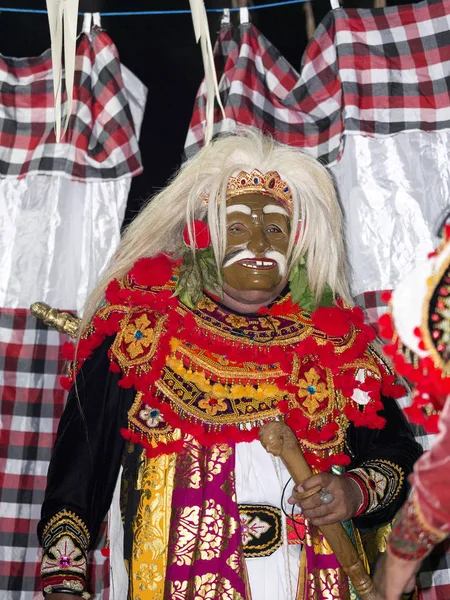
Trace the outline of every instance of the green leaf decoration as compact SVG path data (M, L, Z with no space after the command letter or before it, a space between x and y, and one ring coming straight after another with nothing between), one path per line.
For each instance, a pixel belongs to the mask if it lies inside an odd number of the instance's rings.
M320 301L318 306L321 307L331 307L333 304L334 300L334 296L333 292L331 288L328 284L326 284Z
M332 306L334 298L333 292L327 283L319 303L317 303L315 298L309 287L306 264L306 260L303 255L295 266L291 270L289 279L291 295L293 302L297 303L304 310L312 312L317 306L324 307L328 307Z
M293 302L297 303L303 309L311 311L315 309L315 299L309 287L305 262L303 256L298 263L291 269L290 278L289 276L290 289Z
M202 297L204 289L220 297L222 296L222 278L220 273L218 274L213 252L211 246L204 250L197 250L195 260L191 250L185 252L180 268L179 276L175 289L175 293L186 306L194 309Z
M217 271L217 267L212 249L210 247L197 253L199 266L203 282L204 289L220 297L222 296L222 288L223 282L221 273Z
M192 255L191 251L187 251L181 264L178 278L175 289L175 295L177 295L184 304L193 309L201 299L203 286L201 272L198 264Z

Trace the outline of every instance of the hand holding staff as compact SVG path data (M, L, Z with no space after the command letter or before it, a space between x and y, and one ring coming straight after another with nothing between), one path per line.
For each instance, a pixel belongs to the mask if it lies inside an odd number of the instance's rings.
M375 591L372 580L364 567L354 546L341 523L332 523L334 524L321 525L319 529L325 538L345 572L351 580L354 587L363 600L376 600ZM291 429L284 422L271 422L262 426L259 433L260 440L264 448L273 455L281 457L296 486L300 484L313 474L302 453L297 440ZM319 486L305 493L310 496L321 491Z

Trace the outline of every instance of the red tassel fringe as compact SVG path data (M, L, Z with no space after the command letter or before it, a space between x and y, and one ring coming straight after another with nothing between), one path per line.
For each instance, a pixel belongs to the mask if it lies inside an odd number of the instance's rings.
M124 388L133 388L143 393L145 403L159 410L170 426L194 437L205 446L229 442L250 442L258 438L259 427L248 430L242 430L234 426L223 427L220 432L209 432L201 425L181 418L166 402L162 402L149 392L160 377L171 349L170 343L173 336L196 345L214 354L226 354L228 360L241 364L244 360L261 365L279 364L285 372L289 371L295 353L303 357L308 356L333 371L335 387L342 390L345 397L350 398L356 388L367 391L372 399L362 410L350 400L346 405L345 414L357 427L382 428L385 421L377 413L382 407L379 397L379 386L357 383L352 373L342 373L342 368L366 351L370 342L375 338L375 331L365 324L363 312L359 307L344 308L341 302L336 308L320 308L311 315L311 320L315 327L329 337L339 337L355 331L355 340L352 346L340 354L336 354L333 342L321 345L311 336L294 347L258 346L251 347L214 336L199 327L193 314L189 312L182 318L176 311L178 300L170 290L122 289L118 281L111 281L104 296L111 305L148 308L168 315L165 333L161 336L157 350L152 359L152 368L149 373L137 375L132 369L119 380L119 385ZM82 364L103 341L107 337L120 331L125 308L108 314L107 318L102 318L102 310L93 318L93 334L79 342L75 352L74 345L66 344L63 348L63 355L68 360L77 360L74 376ZM171 277L174 264L166 256L155 259L140 259L127 276L144 288L156 285L164 285ZM300 439L307 439L314 443L325 443L334 438L339 425L332 422L319 429L309 429L310 422L299 409L289 411L287 401L282 400L277 404L280 411L286 415L286 420ZM125 439L141 444L149 457L183 451L183 440L158 444L156 449L144 435L128 429L122 429L121 433ZM314 454L305 453L305 457L313 468L328 469L333 464L348 464L349 458L343 453L323 459ZM298 308L290 298L273 306L268 312L272 317L298 313ZM391 397L403 393L401 386L395 385L395 379L389 376L384 379L382 392ZM277 387L294 394L297 390L285 377L276 378ZM116 374L122 371L111 355L110 370ZM62 378L61 385L68 389L74 379ZM388 330L390 325L386 320L383 327ZM248 379L243 385L257 383Z

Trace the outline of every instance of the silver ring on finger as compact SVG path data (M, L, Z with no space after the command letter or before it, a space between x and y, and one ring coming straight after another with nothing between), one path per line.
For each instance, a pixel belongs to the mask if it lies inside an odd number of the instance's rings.
M323 505L327 505L331 503L334 499L334 495L325 488L322 488L319 493L320 504Z

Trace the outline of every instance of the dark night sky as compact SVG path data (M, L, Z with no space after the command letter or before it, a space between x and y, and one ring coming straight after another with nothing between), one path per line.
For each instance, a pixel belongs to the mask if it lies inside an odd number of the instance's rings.
M121 17L103 17L102 25L117 46L122 63L134 72L148 87L149 91L140 142L145 173L133 179L128 205L127 218L137 211L143 200L162 187L180 163L186 133L191 116L195 96L203 75L200 51L195 42L191 16L185 15ZM252 11L253 22L298 71L306 44L305 21L302 4ZM0 53L9 56L29 56L41 54L50 44L46 15L13 14L2 12L0 16ZM188 0L80 0L80 11L125 11L159 9L185 9L189 7ZM45 0L2 0L5 6L40 9L45 8ZM329 0L314 0L313 5L317 25L330 8ZM210 13L209 20L213 43L220 24L220 14ZM369 7L373 4L367 0L346 0L345 6ZM230 0L206 0L206 7L230 6ZM254 4L261 4L269 0L256 0Z

